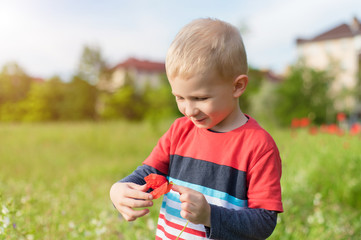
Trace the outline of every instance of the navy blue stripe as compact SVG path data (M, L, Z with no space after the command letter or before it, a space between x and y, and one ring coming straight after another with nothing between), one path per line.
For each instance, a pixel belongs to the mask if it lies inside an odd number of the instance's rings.
M158 174L161 175L165 175L153 167L146 165L141 165L131 174L124 178L119 181L120 182L132 182L140 185L144 185L146 183L144 179L147 176L152 173Z
M173 178L181 180L187 182L203 186L220 191L224 192L239 199L247 200L247 194L246 173L231 167L227 166L220 165L202 160L185 157L177 155L171 155L168 175Z

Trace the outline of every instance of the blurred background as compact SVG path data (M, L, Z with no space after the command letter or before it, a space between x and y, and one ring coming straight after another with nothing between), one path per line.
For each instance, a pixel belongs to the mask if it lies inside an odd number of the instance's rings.
M285 212L280 218L272 239L361 239L361 181L359 177L361 156L361 0L314 1L307 0L233 1L144 1L90 1L0 0L0 239L11 239L72 239L152 239L156 227L157 209L148 217L131 224L122 221L114 211L108 199L108 191L111 184L132 172L150 152L157 140L179 114L166 77L164 62L167 49L180 28L194 19L205 17L217 18L228 22L239 28L245 43L249 64L249 82L246 93L239 99L242 111L254 117L273 135L281 151L284 166L283 185Z
M0 28L2 36L0 42L0 121L22 121L97 120L119 118L134 120L177 114L173 100L167 89L168 85L165 74L164 61L167 49L179 29L193 19L201 17L212 17L227 21L239 28L245 41L250 67L250 82L247 92L241 100L242 110L259 118L266 118L279 125L288 125L294 117L307 117L318 124L335 122L335 112L343 112L354 118L361 110L359 102L361 92L360 88L361 40L360 31L361 3L355 0L339 1L295 1L289 2L276 0L261 4L256 1L228 1L224 3L216 1L186 1L181 4L158 1L154 2L140 1L109 1L102 3L95 1L20 1L5 1L0 2ZM287 84L294 85L299 84L294 92Z

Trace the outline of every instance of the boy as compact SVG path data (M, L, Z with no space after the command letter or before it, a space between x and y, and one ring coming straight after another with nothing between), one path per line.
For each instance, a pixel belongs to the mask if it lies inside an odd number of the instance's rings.
M166 72L180 112L186 116L176 120L167 132L162 136L150 155L132 174L112 186L110 196L113 203L126 220L131 221L148 213L147 207L152 206L152 198L145 185L144 177L151 173L164 175L175 184L170 192L164 196L157 227L156 239L175 239L189 220L187 227L180 237L184 239L264 239L271 235L276 225L277 213L282 211L280 179L281 175L281 161L277 147L271 136L257 124L255 120L242 112L239 106L239 98L244 92L248 83L246 55L242 39L237 29L231 25L220 20L208 19L198 19L185 26L177 35L169 48L166 59Z

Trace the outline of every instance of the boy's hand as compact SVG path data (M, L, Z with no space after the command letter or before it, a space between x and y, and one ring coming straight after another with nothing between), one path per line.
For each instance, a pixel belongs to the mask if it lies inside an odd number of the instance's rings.
M208 227L212 227L210 221L211 210L210 206L202 193L196 191L189 188L177 185L173 185L172 189L180 194L180 201L182 202L181 207L181 216L186 219L195 224L202 224Z
M114 205L120 213L121 213L125 220L129 221L133 221L140 217L141 217L149 213L149 209L146 208L153 205L152 199L152 195L145 192L149 189L144 185L139 185L132 183L125 183L117 182L111 187L110 192L110 197ZM136 210L133 208L145 208L147 209Z

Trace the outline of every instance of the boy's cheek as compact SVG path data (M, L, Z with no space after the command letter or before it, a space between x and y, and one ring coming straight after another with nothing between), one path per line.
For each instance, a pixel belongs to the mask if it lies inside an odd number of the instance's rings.
M180 112L181 113L184 115L185 115L184 112L184 108L183 108L179 105L178 104L178 109Z

